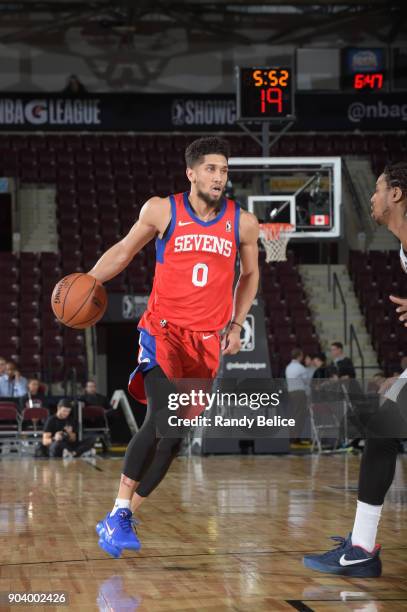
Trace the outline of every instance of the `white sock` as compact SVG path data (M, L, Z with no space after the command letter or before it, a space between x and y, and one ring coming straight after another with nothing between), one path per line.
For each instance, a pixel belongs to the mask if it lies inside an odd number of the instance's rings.
M109 516L113 516L119 508L125 508L129 509L131 508L130 504L130 500L121 498L116 498L114 506Z
M371 505L358 500L354 525L352 533L352 545L361 547L369 552L373 551L376 541L376 537L382 509L383 505Z

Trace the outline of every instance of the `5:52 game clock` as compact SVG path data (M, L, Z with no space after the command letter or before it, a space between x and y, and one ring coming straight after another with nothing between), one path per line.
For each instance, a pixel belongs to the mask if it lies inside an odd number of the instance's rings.
M294 106L293 73L291 67L238 67L236 71L237 79L237 118L248 120L262 120L277 121L294 119Z

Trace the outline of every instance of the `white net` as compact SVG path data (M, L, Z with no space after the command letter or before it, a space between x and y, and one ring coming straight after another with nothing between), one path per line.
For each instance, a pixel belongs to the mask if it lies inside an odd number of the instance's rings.
M260 224L260 232L259 236L266 253L266 263L273 261L287 261L286 253L287 245L294 228L291 224L285 223L268 223L266 224Z

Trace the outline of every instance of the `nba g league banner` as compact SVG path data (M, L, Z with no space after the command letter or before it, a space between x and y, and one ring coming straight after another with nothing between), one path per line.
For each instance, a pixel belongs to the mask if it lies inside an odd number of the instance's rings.
M137 132L186 131L241 131L236 124L236 109L235 96L231 94L88 94L82 97L65 97L58 94L13 94L7 93L0 96L0 131L133 131ZM404 94L314 94L296 94L296 122L295 127L296 131L309 130L401 130L407 128L407 101Z

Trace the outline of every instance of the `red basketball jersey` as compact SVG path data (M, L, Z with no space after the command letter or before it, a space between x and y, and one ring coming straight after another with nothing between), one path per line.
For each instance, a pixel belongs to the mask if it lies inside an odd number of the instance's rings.
M235 263L239 245L239 226L240 206L230 199L223 199L220 210L216 217L209 221L203 221L196 216L189 202L188 193L170 195L171 209L171 222L167 234L161 239L156 239L156 265L152 292L148 303L147 312L160 319L164 319L186 329L194 331L218 331L225 327L232 315L233 299L233 286L235 274ZM141 320L139 326L144 327Z

